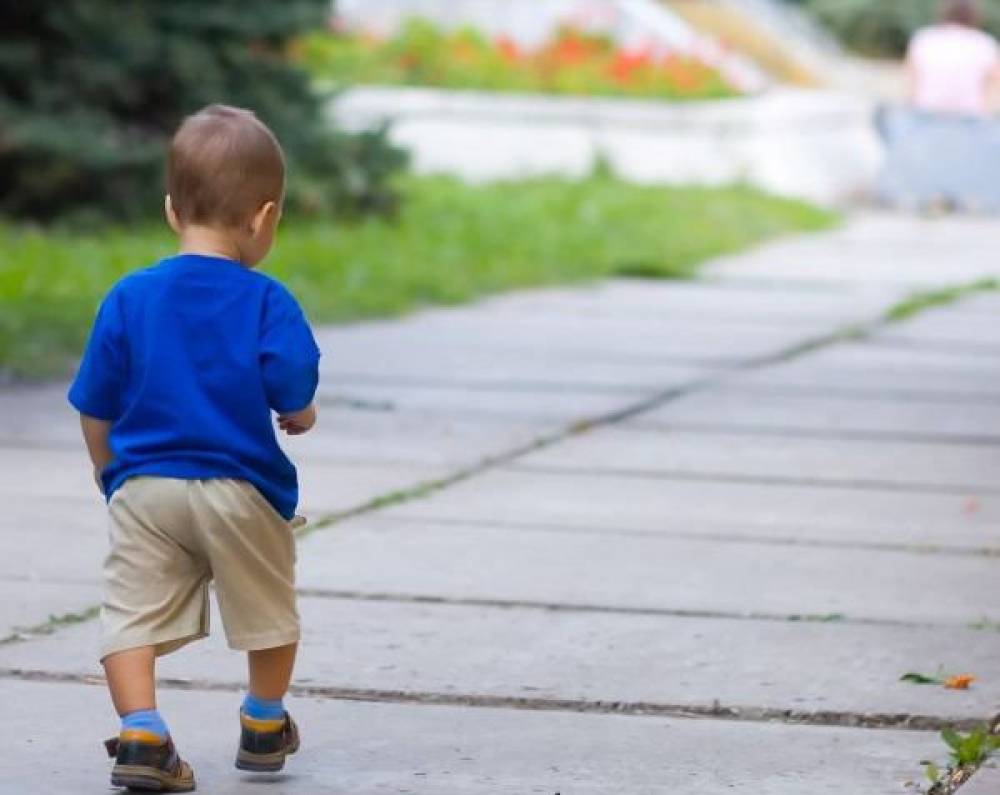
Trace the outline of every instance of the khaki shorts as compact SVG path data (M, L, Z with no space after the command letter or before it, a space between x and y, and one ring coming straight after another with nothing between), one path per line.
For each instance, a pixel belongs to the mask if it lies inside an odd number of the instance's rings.
M102 659L112 653L152 645L161 656L209 633L209 584L213 579L228 644L235 650L257 650L297 643L300 633L294 586L295 546L291 526L249 482L229 479L187 480L157 477L135 477L125 482L113 496L110 507L110 550L104 565L104 596L102 608Z

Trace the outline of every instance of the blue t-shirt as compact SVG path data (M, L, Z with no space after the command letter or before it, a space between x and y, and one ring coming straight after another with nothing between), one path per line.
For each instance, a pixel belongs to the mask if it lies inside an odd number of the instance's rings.
M290 413L310 405L318 383L319 351L303 312L290 292L277 281L226 258L181 254L119 280L103 301L68 399L80 413L111 422L110 444L114 459L101 474L107 499L129 477L147 475L189 479L236 478L251 482L284 518L293 518L298 499L297 473L277 442L271 412Z

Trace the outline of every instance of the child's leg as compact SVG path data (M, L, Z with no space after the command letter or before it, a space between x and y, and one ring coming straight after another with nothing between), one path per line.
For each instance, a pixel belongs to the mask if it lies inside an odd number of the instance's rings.
M118 714L122 716L139 711L156 709L155 682L155 649L152 645L112 654L103 660L108 685L114 706Z
M155 736L161 742L165 742L169 736L169 729L156 707L155 680L155 646L146 646L109 655L103 659L108 686L114 706L121 719L122 732L136 730Z
M166 740L169 731L156 709L155 658L207 633L208 581L208 562L191 551L197 549L186 529L189 525L186 481L161 478L133 478L121 486L110 506L111 547L104 565L105 580L102 610L102 659L112 700L122 720L122 732L136 730Z
M289 686L298 644L292 643L280 646L248 652L249 690L240 709L241 738L236 763L238 769L255 772L276 772L284 767L286 756L298 750L300 741L297 727L285 709L283 699Z
M263 700L281 700L287 692L293 671L298 644L294 643L278 647L248 652L249 690L254 697Z
M244 705L244 714L256 720L280 720L285 716L280 703L287 691L293 670L300 633L294 577L295 540L288 522L276 512L254 486L244 481L215 479L208 481L192 481L191 501L201 544L207 551L214 577L221 616L231 648L248 652L249 696Z
M108 754L116 760L111 773L111 784L115 787L123 787L131 791L187 792L196 789L192 768L177 755L169 730L156 708L155 673L156 646L145 646L110 654L102 659L112 700L121 718L121 730L118 737L107 742Z

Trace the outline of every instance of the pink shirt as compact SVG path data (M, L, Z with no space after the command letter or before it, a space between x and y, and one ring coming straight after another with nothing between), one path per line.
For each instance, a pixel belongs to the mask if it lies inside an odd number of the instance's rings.
M932 112L977 115L987 115L987 89L990 75L1000 62L1000 48L992 36L979 30L955 24L943 24L922 29L914 37L909 45L908 60L914 79L914 104L920 109Z

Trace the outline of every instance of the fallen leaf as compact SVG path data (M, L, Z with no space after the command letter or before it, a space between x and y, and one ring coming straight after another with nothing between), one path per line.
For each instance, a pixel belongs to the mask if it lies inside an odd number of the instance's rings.
M967 690L969 687L976 679L975 675L965 674L948 677L943 683L945 688L957 690Z
M933 677L914 672L908 672L900 677L900 681L910 682L911 683L924 685L925 684L942 684L941 680L937 677Z

